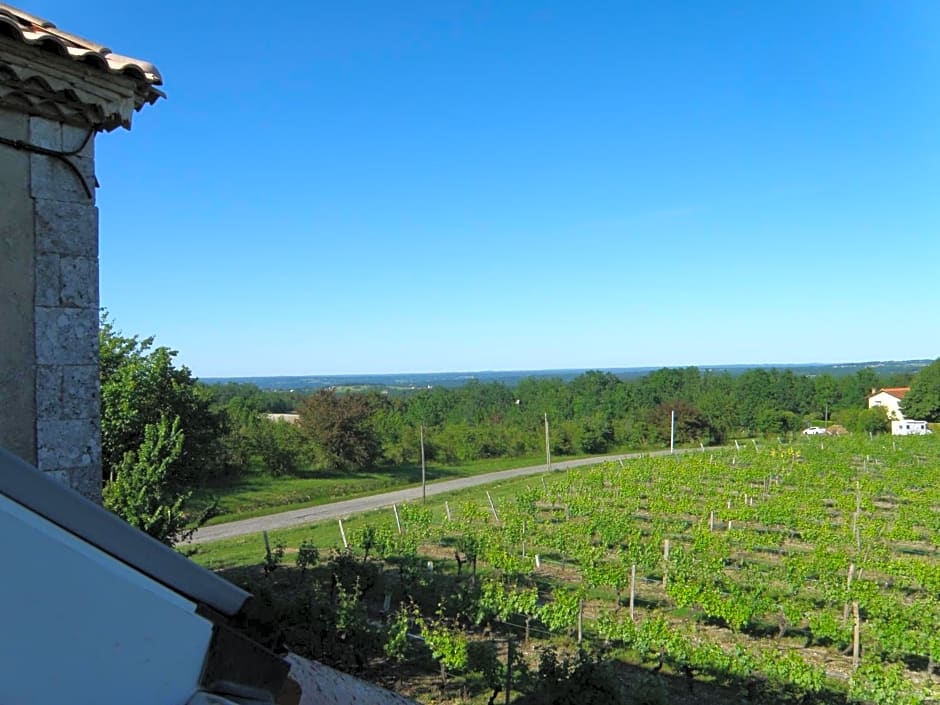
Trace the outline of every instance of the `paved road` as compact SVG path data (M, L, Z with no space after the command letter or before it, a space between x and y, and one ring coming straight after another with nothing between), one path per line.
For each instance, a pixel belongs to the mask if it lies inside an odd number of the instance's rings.
M192 539L191 543L203 543L242 535L315 523L325 520L340 518L421 498L421 486L375 495L315 506L204 527L198 530ZM427 495L430 496L513 478L545 472L545 465L537 465L431 483L427 485ZM560 470L612 460L639 458L649 455L669 455L669 450L603 456L556 462L552 463L552 470ZM675 453L690 452L690 449L681 449Z

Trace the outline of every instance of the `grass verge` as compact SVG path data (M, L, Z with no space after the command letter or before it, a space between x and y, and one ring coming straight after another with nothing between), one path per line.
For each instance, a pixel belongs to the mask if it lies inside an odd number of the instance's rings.
M263 561L265 550L262 534L256 533L197 545L191 559L212 570L259 564ZM539 484L541 475L533 475L438 495L428 499L427 506L431 511L433 522L443 522L445 518L445 502L449 503L453 513L457 513L462 503L470 501L482 507L488 505L486 491L490 492L498 511L501 503L512 499L521 489ZM333 548L340 550L343 546L337 520L267 532L272 546L281 542L286 548L285 562L293 563L295 549L305 540L311 541L320 548L322 554ZM343 519L344 530L351 545L356 545L359 532L367 525L395 527L395 519L392 509L382 509L355 515Z
M197 512L208 505L214 497L218 499L221 513L206 523L212 525L381 493L421 485L421 470L419 465L408 464L378 468L356 473L332 471L306 471L294 476L274 477L256 473L250 473L224 484L200 489L196 491L188 504L187 509ZM520 457L481 460L458 465L430 464L425 468L428 483L522 467L534 466L544 462L544 456L526 456ZM590 456L583 454L560 457L556 460L569 460ZM628 451L609 451L615 453Z

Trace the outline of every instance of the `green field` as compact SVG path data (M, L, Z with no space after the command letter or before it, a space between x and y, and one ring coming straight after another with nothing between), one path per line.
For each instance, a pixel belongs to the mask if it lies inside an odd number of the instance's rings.
M431 642L443 634L454 644L521 641L526 624L532 629L528 669L534 669L539 646L574 651L579 613L585 645L600 649L632 686L655 684L663 702L840 702L917 703L940 696L936 665L940 658L940 441L933 437L808 439L789 446L767 445L684 456L650 458L526 478L489 487L498 520L482 488L401 507L402 534L388 509L344 522L356 566L376 566L383 577L361 599L371 611L386 591L393 596L392 605L415 603L409 627ZM266 554L262 538L254 536L199 547L196 560L210 567L258 564ZM322 559L341 546L338 524L332 523L270 534L272 542L285 544L287 564L305 539L319 546ZM447 662L468 698L485 695L483 671L460 659ZM430 664L449 658L433 648L410 658L418 685ZM453 686L432 692L426 685L401 686L421 699L458 698ZM469 577L470 546L478 558L478 575ZM444 499L451 507L451 521L444 516ZM635 607L630 615L631 581ZM373 558L363 557L366 542Z

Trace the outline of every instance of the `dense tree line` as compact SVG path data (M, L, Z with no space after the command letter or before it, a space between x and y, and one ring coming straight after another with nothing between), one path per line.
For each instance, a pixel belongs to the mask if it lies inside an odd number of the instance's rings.
M797 375L794 371L756 368L735 376L689 368L659 370L638 379L624 380L611 373L590 371L570 381L541 377L525 378L512 387L499 383L472 382L457 388L438 387L400 395L320 390L298 400L299 426L268 423L262 415L283 392L265 392L250 385L242 385L243 394L231 394L231 385L215 398L227 420L233 465L276 474L311 465L355 471L381 463L400 464L417 462L420 456L419 429L424 428L426 458L439 462L460 463L479 459L531 455L544 451L544 417L549 417L551 450L554 455L593 454L628 448L661 447L669 443L673 411L677 443L719 444L736 435L787 435L812 424L839 423L854 431L883 431L886 423L882 410L866 410L866 399L873 388L909 381L898 377L882 379L870 368L844 377ZM290 452L275 453L274 447Z

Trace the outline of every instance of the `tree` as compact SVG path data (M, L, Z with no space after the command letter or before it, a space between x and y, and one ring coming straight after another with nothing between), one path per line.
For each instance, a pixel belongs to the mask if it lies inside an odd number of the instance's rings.
M755 423L758 430L764 434L773 435L799 430L800 426L800 418L792 412L784 409L764 409L759 412Z
M856 418L857 429L851 429L861 431L867 433L884 433L890 430L890 421L887 415L887 408L879 406L859 411Z
M102 441L102 463L105 482L103 497L105 506L129 523L170 546L186 537L189 524L197 525L207 519L214 506L193 523L183 508L193 485L204 479L216 462L220 429L218 418L210 409L208 398L202 394L187 368L176 368L173 363L176 352L164 347L153 348L153 338L124 337L116 331L105 314L99 331Z
M221 428L219 416L211 410L209 397L204 393L185 366L176 368L173 361L178 352L162 346L153 348L154 338L124 337L104 315L99 332L100 352L102 463L105 482L114 479L128 452L136 452L145 440L148 427L164 420L172 424L176 418L183 438L180 456L169 467L166 482L180 490L199 484L219 468L219 443Z
M381 444L372 422L373 404L371 399L365 395L354 393L340 395L329 389L321 389L307 399L299 409L301 427L316 444L325 461L332 466L348 470L361 470L373 464L380 456Z
M614 441L614 433L612 425L609 420L600 414L596 414L582 421L578 441L581 452L592 454L606 452Z
M191 494L174 492L170 480L182 456L184 439L177 417L171 422L164 416L158 423L146 425L144 439L139 448L127 452L121 462L114 471L114 479L103 488L104 506L138 529L171 546L191 534L194 529L187 531L188 518L181 507Z
M254 410L241 399L235 397L221 410L225 418L226 433L223 442L227 462L234 468L263 472L271 476L280 476L294 473L308 462L307 440L298 426L286 421L269 419L263 414Z
M648 421L655 434L655 439L650 439L660 444L669 442L672 423L672 413L675 412L675 443L686 443L694 441L710 444L719 433L714 431L707 420L698 409L685 401L674 400L661 402L648 412Z
M932 363L920 371L911 381L910 389L901 402L901 408L905 417L936 422L940 421L940 357Z

